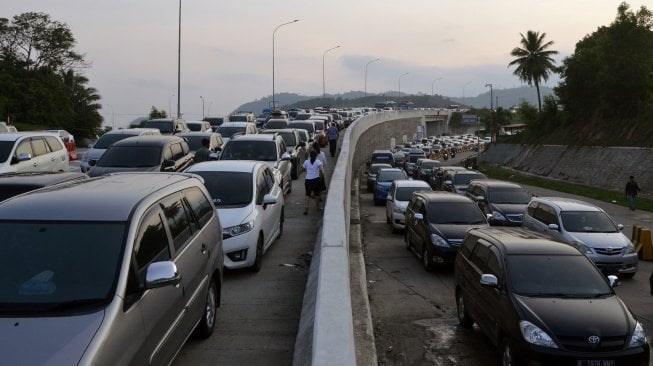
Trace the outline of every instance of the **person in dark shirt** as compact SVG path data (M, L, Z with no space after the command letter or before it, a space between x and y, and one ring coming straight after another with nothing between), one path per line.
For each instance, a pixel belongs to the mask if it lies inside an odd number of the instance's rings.
M625 187L625 194L629 201L629 208L634 211L635 209L635 198L637 194L641 190L634 178L635 177L631 175Z
M209 146L210 143L208 138L203 138L201 142L203 146L199 148L195 153L194 160L197 162L208 161L210 157L210 153Z

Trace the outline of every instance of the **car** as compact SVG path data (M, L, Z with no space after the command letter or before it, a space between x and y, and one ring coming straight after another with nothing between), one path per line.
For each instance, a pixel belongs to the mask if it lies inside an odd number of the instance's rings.
M213 131L215 131L223 122L224 124L224 117L205 117L201 120L209 122Z
M231 269L249 268L257 273L261 268L264 254L279 236L283 234L284 214L284 197L280 185L279 178L268 165L260 161L211 161L196 164L189 168L187 172L201 176L217 210L221 222L224 248L224 259L225 267Z
M397 151L393 153L393 158L395 162L395 166L403 169L404 168L404 164L406 160L406 154L402 151Z
M64 183L73 183L90 178L87 175L80 172L25 172L21 173L12 173L0 174L0 201L4 200L17 195L41 188Z
M58 134L47 132L18 132L16 133L4 133L0 134L0 174L6 173L25 172L66 172L70 170L69 160L69 156L64 144Z
M453 265L455 257L467 231L472 228L483 227L489 227L486 217L472 200L466 197L452 193L436 191L432 192L415 192L411 198L405 213L406 228L404 237L406 245L406 249L414 251L427 271L433 269L436 265L443 266L449 266Z
M256 119L256 117L252 112L244 111L239 111L237 112L232 114L228 116L228 121L231 122L250 122L255 123Z
M281 129L288 128L290 123L288 119L270 119L263 125L263 129L267 130L270 129Z
M422 149L416 148L410 148L407 155L405 162L404 170L406 171L409 176L413 176L414 172L415 166L416 161L421 158L426 158L426 154Z
M0 281L1 324L12 328L4 333L0 348L4 363L34 365L169 365L191 334L206 339L212 334L220 301L223 277L222 228L209 195L199 176L179 173L122 173L40 189L0 202L0 246L3 254L0 258L3 275ZM27 352L25 346L35 347Z
M283 139L280 134L256 134L254 135L240 135L233 138L225 145L219 157L219 160L256 160L265 162L270 168L278 171L281 176L280 185L285 195L292 191L292 166L290 154L287 153L287 148Z
M146 128L154 128L159 129L162 135L176 135L181 133L190 132L185 120L180 118L168 119L170 118L158 118L156 119L152 119L142 122L141 127Z
M319 115L311 117L308 121L312 121L315 125L315 140L319 142L321 148L322 148L328 145L327 131L327 127L326 116L323 120Z
M82 172L87 173L91 167L89 163L91 161L97 161L104 153L110 145L116 142L129 137L153 135L161 135L160 130L153 128L130 128L126 129L122 129L109 131L100 136L93 146L92 144L83 156L80 166Z
M221 135L217 133L209 131L210 132L190 132L179 134L178 136L186 140L188 144L190 152L194 157L196 151L202 147L202 140L206 138L209 140L209 144L210 158L213 160L217 160L220 152L224 146L224 142Z
M408 179L406 172L399 168L383 168L378 171L376 178L373 191L373 199L375 205L384 205L391 185L394 180L403 180Z
M374 150L371 154L369 159L367 162L368 167L372 164L381 163L389 164L393 167L396 167L396 163L394 159L394 153L389 150Z
M488 222L492 225L507 226L521 226L523 221L523 216L531 197L529 193L522 187L518 184L510 182L492 179L471 180L467 189L465 195L475 201L483 213L491 216Z
M207 121L187 121L186 123L188 127L188 129L192 132L212 132L213 130L211 124Z
M314 121L308 120L293 120L295 121L291 121L288 127L290 128L294 128L303 129L307 131L309 135L309 140L312 141L317 141L317 136L318 132L315 125Z
M426 182L419 180L395 180L390 187L386 201L386 222L391 225L393 232L405 229L405 211L413 193L417 191L432 191L431 187Z
M434 169L429 179L429 183L434 190L443 190L444 181L450 179L450 178L454 171L468 171L467 167L459 166L450 166L440 166Z
M52 132L58 134L65 146L69 156L69 161L78 160L78 155L76 151L75 139L73 135L69 132L65 130L61 129L47 129L43 131Z
M417 167L414 173L414 178L420 180L427 182L430 180L431 176L437 167L441 166L441 162L437 160L427 159L423 159Z
M610 216L602 209L588 202L574 199L558 197L532 197L524 214L523 227L533 231L543 233L558 241L566 243L575 247L589 258L603 271L609 274L617 274L624 277L633 277L638 269L638 255L629 239L622 233L623 225L616 224Z
M91 168L88 172L89 177L94 177L117 172L130 171L153 172L161 171L170 172L181 172L194 163L193 157L185 140L177 136L162 136L137 136L124 139L112 144L97 162L90 161Z
M520 228L479 228L469 230L455 260L454 278L458 321L462 327L471 328L475 322L494 346L500 347L503 365L649 365L649 351L645 330L612 288L618 284L617 276L610 275L607 279L589 259L573 247Z
M442 190L460 194L464 195L471 180L487 179L487 177L482 173L476 171L468 170L456 170L458 171L453 171L449 174L445 176L442 186Z
M300 168L305 160L308 158L308 153L306 147L306 143L302 141L302 137L300 135L300 131L306 131L299 129L271 129L262 131L263 134L272 134L277 133L281 135L286 145L287 151L290 156L292 165L291 175L291 179L298 179L300 172Z
M235 135L239 135L242 134L246 135L253 134L258 134L258 130L255 123L249 122L225 122L216 129L215 132L220 133L222 137L225 144Z
M378 164L374 164L370 165L366 175L367 175L366 184L367 192L373 192L376 181L376 178L379 170L385 168L392 168L392 165L383 163L376 163Z

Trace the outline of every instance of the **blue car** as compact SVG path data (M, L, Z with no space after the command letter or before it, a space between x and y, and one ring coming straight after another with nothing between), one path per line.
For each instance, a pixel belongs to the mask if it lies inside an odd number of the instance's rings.
M408 179L406 173L403 169L397 168L385 168L378 171L375 184L373 193L374 197L374 205L385 205L387 195L393 181L396 180L403 180Z

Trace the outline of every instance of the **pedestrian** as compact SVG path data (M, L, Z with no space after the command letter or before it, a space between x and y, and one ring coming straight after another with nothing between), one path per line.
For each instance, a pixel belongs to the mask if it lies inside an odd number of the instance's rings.
M329 143L331 157L334 157L336 152L337 142L339 136L339 132L336 123L332 123L330 127L327 130L327 135Z
M322 162L323 166L323 168L326 168L327 163L326 160L326 155L321 150L320 146L318 142L314 142L309 150L309 153L311 149L317 152L317 158Z
M207 161L210 159L209 140L208 138L204 138L200 141L202 146L195 152L194 158L195 162L198 162Z
M635 209L635 198L637 194L641 190L636 181L635 180L634 176L630 175L629 180L626 184L625 189L625 194L629 201L629 208L634 211Z
M321 211L320 203L321 199L321 184L324 173L322 162L318 158L317 150L311 149L309 152L309 158L305 160L301 169L306 171L305 180L305 187L306 195L305 193L304 215L308 215L309 202L309 198L315 199L317 211Z

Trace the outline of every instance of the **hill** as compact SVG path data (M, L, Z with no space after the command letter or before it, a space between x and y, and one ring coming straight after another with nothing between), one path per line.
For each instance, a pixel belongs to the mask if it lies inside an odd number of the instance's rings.
M499 89L494 89L492 95L494 97L493 104L495 108L498 106L505 108L509 108L520 104L525 101L534 106L538 105L537 96L537 90L533 87L524 86L519 88ZM460 105L464 104L476 108L490 108L490 89L488 91L475 97L466 97L463 104L463 100L456 98L455 99ZM545 96L553 95L554 93L553 89L549 87L541 86L540 89L542 101Z

